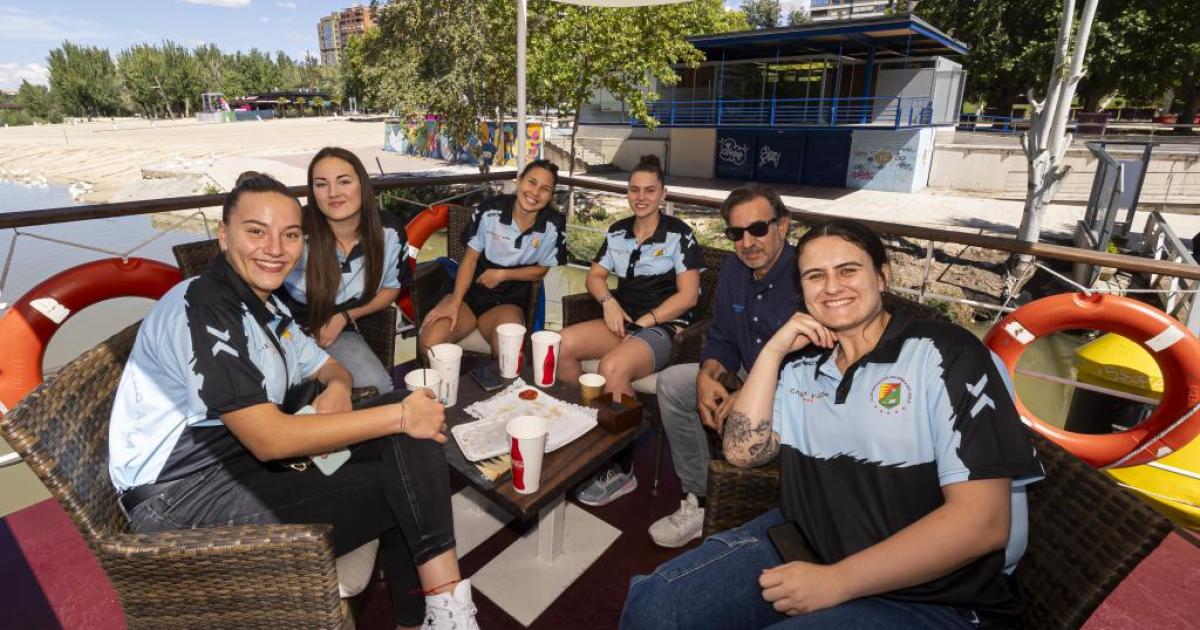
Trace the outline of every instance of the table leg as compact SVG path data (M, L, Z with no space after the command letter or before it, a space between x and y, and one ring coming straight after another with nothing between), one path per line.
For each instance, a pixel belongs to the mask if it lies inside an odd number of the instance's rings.
M539 510L539 519L537 528L538 544L538 557L542 562L552 563L562 555L565 530L566 506L565 495L562 495L551 504Z

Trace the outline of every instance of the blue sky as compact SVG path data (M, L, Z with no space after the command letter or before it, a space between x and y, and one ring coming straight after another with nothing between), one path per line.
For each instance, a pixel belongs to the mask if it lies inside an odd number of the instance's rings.
M64 40L107 48L112 53L141 42L155 43L167 38L190 47L215 42L223 51L248 50L252 47L270 51L281 50L299 60L307 52L318 56L317 21L323 16L352 4L352 0L61 0L52 2L25 0L0 0L0 90L15 90L23 78L35 83L46 83L46 55ZM807 0L784 0L783 5L807 5ZM726 7L735 7L741 4L740 0L725 0Z
M36 2L28 0L0 0L0 89L14 90L23 79L45 84L46 55L65 40L104 47L114 53L136 43L170 39L190 47L205 43L215 43L224 51L258 49L281 50L298 59L308 51L318 56L317 23L320 17L351 5L352 0L137 0L133 1L61 0L53 2Z

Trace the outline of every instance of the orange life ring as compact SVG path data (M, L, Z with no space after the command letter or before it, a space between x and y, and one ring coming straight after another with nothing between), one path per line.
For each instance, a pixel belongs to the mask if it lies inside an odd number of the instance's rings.
M65 270L40 283L20 298L0 320L0 343L5 348L0 360L0 414L5 413L42 382L45 350L51 338L65 321L87 306L116 297L142 297L156 300L183 278L177 268L152 260L140 258L111 258L94 261Z
M1145 421L1126 431L1102 435L1073 433L1050 425L1034 416L1017 396L1016 405L1024 421L1036 430L1093 466L1130 466L1148 463L1183 447L1200 433L1200 413L1190 413L1200 400L1200 340L1178 321L1158 309L1129 298L1111 295L1077 293L1056 295L1034 301L1012 312L990 329L984 339L985 344L1003 360L1010 374L1014 374L1018 358L1036 338L1065 329L1098 329L1119 334L1139 344L1152 354L1161 369L1164 381L1162 398L1154 411Z
M427 208L411 219L406 228L406 238L408 245L419 250L431 234L447 226L449 208L449 204L437 204ZM415 321L415 313L413 304L411 287L403 287L397 299L396 304L410 321ZM409 260L410 273L415 274L416 264L416 256L411 256Z

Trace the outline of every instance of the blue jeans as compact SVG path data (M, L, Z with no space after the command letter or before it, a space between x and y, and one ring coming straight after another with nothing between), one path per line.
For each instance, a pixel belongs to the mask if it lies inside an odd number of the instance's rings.
M375 387L380 395L390 392L395 388L390 370L385 368L360 334L352 330L344 330L326 350L334 358L351 373L353 387Z
M620 623L622 630L720 629L725 630L766 628L861 629L976 629L973 613L939 605L905 602L879 597L862 598L828 609L792 617L779 613L763 598L758 579L762 570L783 564L767 535L767 530L785 521L778 509L773 509L739 528L712 535L700 546L661 565L650 575L636 576L632 579Z

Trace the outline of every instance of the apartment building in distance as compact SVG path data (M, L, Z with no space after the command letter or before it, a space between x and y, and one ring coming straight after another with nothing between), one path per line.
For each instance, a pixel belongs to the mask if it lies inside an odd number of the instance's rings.
M339 63L341 55L349 38L355 35L360 35L368 28L374 25L374 20L369 6L361 6L355 3L352 7L334 12L328 16L321 18L318 24L318 33L321 63L325 65L335 65Z
M812 0L809 11L811 19L815 21L841 20L884 15L889 5L889 0Z

